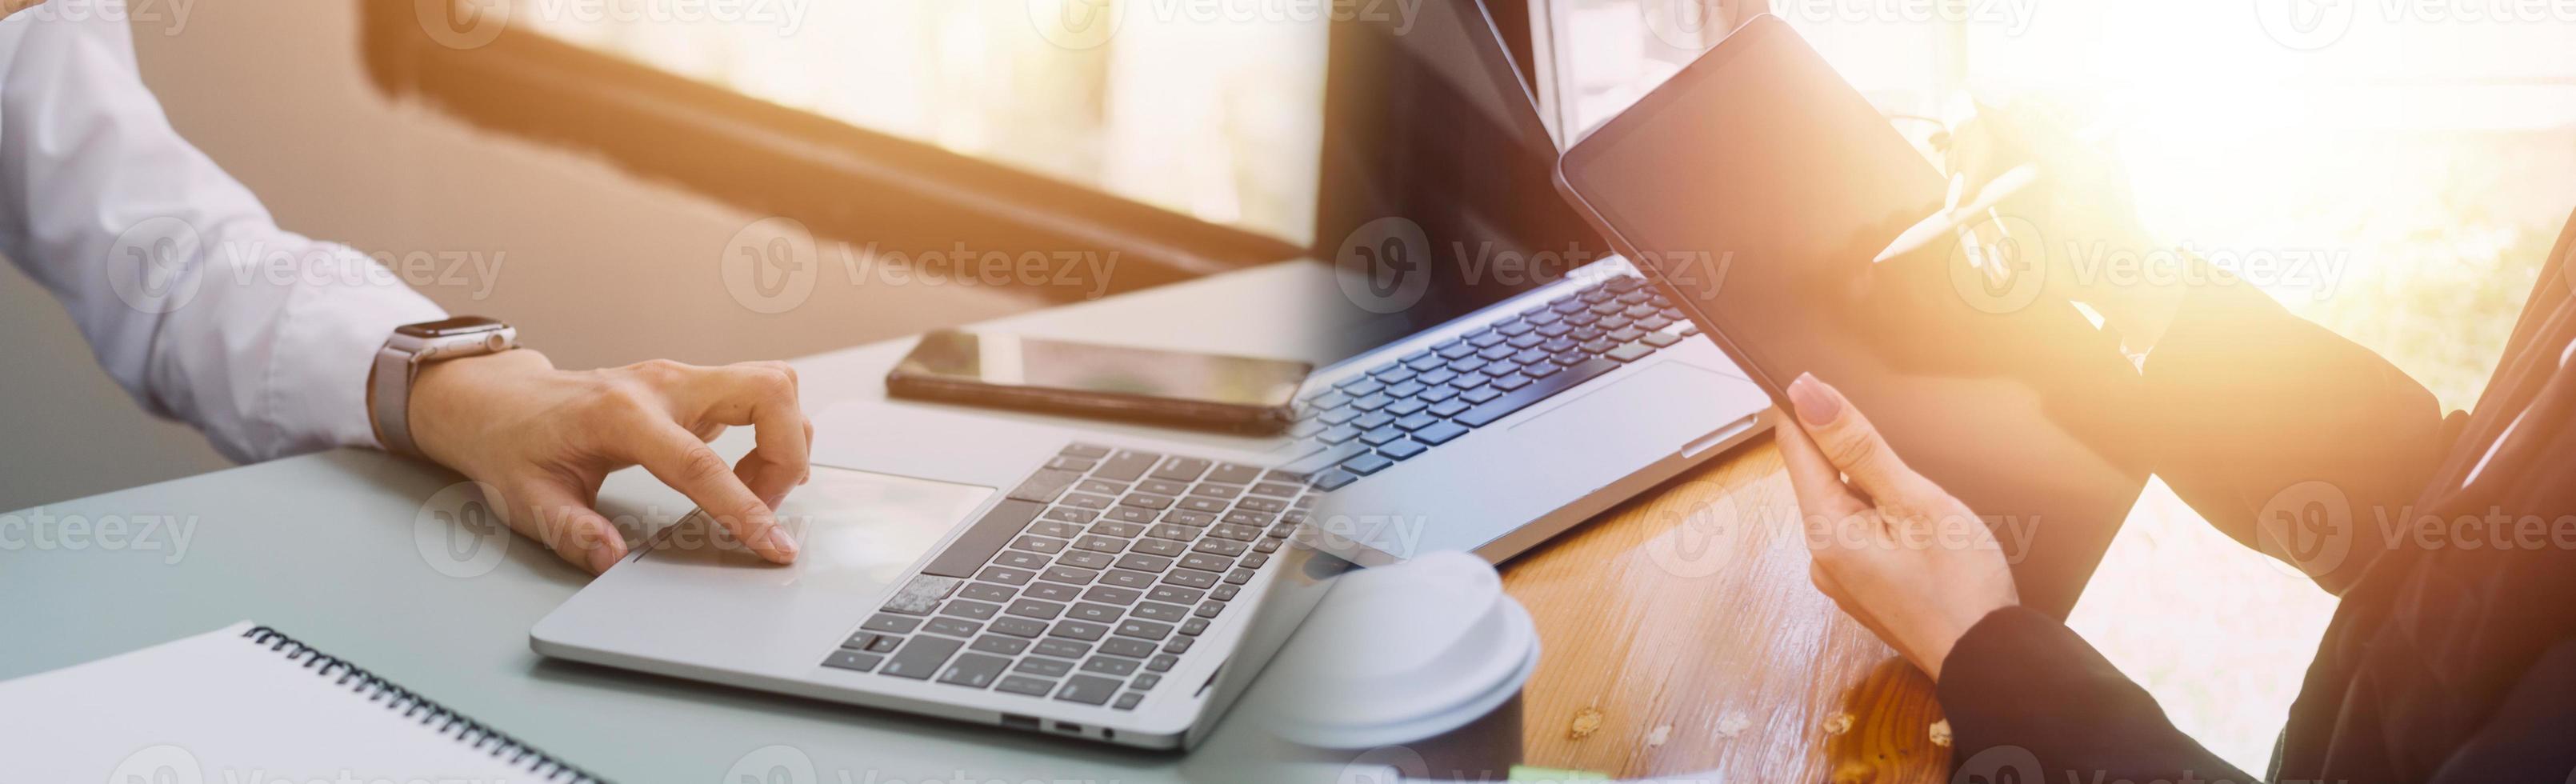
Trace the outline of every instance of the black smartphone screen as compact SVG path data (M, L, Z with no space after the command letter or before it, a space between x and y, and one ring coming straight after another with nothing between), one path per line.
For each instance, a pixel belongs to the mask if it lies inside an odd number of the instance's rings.
M942 330L929 333L897 367L895 374L923 380L990 387L1042 390L1256 408L1275 408L1289 405L1312 367L1304 362L1157 350L1043 339L1004 334Z

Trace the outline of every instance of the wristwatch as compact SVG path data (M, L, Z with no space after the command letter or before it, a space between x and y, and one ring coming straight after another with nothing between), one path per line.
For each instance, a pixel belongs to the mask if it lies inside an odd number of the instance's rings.
M369 400L371 416L379 442L390 452L416 456L420 454L412 438L408 420L408 402L413 381L424 364L460 358L497 353L517 348L515 328L499 320L476 316L461 316L397 327L377 355L370 377Z

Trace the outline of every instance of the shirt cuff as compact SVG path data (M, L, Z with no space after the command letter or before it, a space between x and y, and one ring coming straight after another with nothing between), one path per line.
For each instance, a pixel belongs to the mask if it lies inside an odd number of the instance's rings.
M382 267L352 249L331 246L348 263L338 266L360 273L299 286L289 298L281 318L276 357L267 383L270 414L280 437L271 456L350 446L380 448L368 409L366 387L377 353L397 326L446 318L446 313Z

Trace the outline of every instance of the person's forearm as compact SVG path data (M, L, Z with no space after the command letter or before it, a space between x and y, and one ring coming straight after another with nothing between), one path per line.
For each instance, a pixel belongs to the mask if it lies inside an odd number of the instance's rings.
M2159 437L2154 471L2217 528L2268 553L2306 558L2301 565L2328 590L2338 592L2385 548L2371 524L2378 516L2399 514L2428 480L2447 438L2438 404L2426 389L2375 353L2291 313L2251 285L2197 286L2179 306L2170 327L2144 365L2152 430ZM2268 514L2273 533L2262 532Z

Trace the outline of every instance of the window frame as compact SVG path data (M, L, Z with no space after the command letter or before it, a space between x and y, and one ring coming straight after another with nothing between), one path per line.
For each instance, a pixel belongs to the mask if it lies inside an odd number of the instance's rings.
M669 182L751 212L800 220L820 240L837 240L907 253L948 252L961 240L982 259L997 250L1015 259L1024 253L1096 252L1114 260L1105 293L1129 291L1313 254L1284 240L1202 220L1083 186L789 108L513 26L475 48L455 49L432 37L424 25L458 7L448 0L362 4L360 45L371 82L389 98L422 100L476 127L596 153L641 176ZM1074 301L1104 292L1097 280L1050 280L1038 287L1013 286L1052 301Z

